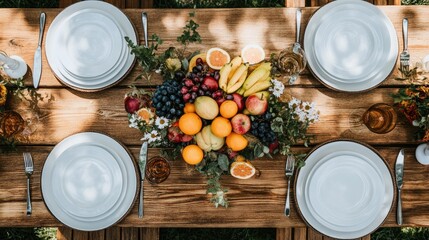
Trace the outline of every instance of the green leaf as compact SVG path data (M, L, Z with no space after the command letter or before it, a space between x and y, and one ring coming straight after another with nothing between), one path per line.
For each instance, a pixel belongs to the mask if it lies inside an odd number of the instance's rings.
M222 169L224 171L228 171L229 169L229 162L228 157L224 154L218 154L218 164L221 170Z

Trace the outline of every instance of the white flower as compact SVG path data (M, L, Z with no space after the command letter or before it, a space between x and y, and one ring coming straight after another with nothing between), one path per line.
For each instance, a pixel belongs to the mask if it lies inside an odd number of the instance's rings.
M163 117L157 117L155 122L156 126L160 129L162 129L168 126L169 122L169 120L167 118Z
M297 99L298 98L293 97L289 102L288 104L290 109L294 109L299 107L301 104L301 100Z
M148 141L148 143L156 142L157 141L161 140L161 136L159 136L159 133L155 130L153 130L149 133L145 133L143 138L140 140L147 141Z
M159 74L163 71L161 69L157 69L156 71L155 69L155 73Z
M269 90L274 96L279 97L283 94L285 88L284 84L276 79L271 79L271 84L272 82L273 86L269 88Z
M139 129L138 125L140 120L139 121L139 117L135 114L132 114L129 119L129 126L130 128L134 128Z

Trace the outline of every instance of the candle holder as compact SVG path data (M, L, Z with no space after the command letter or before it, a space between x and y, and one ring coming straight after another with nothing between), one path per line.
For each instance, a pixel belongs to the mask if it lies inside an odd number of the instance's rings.
M23 78L27 72L28 68L26 62L20 57L16 55L13 55L9 57L5 52L1 51L0 52L0 64L4 69L4 70L8 76L14 79Z
M424 165L429 165L429 145L428 143L424 143L422 144L421 144L416 148L415 155L418 162Z

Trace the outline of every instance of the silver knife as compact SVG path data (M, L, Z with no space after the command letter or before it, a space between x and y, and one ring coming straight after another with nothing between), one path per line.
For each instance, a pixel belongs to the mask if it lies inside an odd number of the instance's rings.
M145 47L148 48L148 30L147 32L148 28L147 23L148 21L147 14L146 12L142 12L142 22L144 33L144 35Z
M139 201L138 212L138 217L141 218L143 217L143 205L144 187L145 171L147 159L148 147L148 143L146 142L145 141L142 145L140 152L139 159L139 168L141 176L140 189Z
M397 157L395 167L395 172L397 185L398 193L397 213L397 224L401 226L403 222L402 217L402 207L401 192L403 184L403 179L404 159L404 149L401 149Z
M34 55L33 75L33 82L34 88L38 88L39 82L40 82L42 66L42 51L41 49L42 45L42 41L44 30L46 15L43 11L40 15L39 37L38 42L38 46Z

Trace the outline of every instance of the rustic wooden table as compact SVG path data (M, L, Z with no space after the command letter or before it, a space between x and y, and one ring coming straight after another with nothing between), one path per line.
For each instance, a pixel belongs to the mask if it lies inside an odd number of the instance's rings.
M143 81L133 82L140 71L137 65L126 78L117 85L109 89L94 93L79 92L64 86L55 78L43 53L43 67L39 93L53 95L56 101L41 103L41 115L37 130L30 138L30 142L18 147L18 152L0 155L0 227L13 226L58 226L62 225L49 212L43 202L40 187L41 170L48 154L56 144L69 135L86 131L97 131L106 133L124 143L137 160L142 135L137 130L129 128L122 98L129 90L129 84L150 88L161 82L161 77L155 77L151 85ZM293 196L291 218L285 217L283 213L287 185L284 175L285 157L275 155L274 159L256 159L253 164L262 171L262 176L243 181L228 176L222 177L222 182L229 190L230 208L213 208L206 193L206 179L196 172L191 172L182 160L172 161L171 176L160 185L145 184L145 216L142 220L137 217L137 204L125 219L117 225L122 226L161 227L266 227L285 228L306 226L297 212ZM365 109L375 103L394 103L390 95L404 86L393 78L399 72L395 69L391 76L378 87L368 92L354 94L337 92L324 86L307 71L299 79L296 84L286 88L297 98L315 102L320 112L320 121L312 126L308 132L316 136L310 147L296 146L298 150L309 151L317 144L336 138L349 138L365 142L376 148L389 164L392 171L399 148L405 147L406 156L403 195L404 226L429 226L428 167L419 164L414 157L414 151L417 144L413 135L415 131L401 116L395 129L388 134L380 135L372 133L363 126L352 124L350 120L351 113L359 109ZM246 43L259 43L270 53L279 51L295 41L295 8L276 8L272 9L197 9L195 21L200 24L201 44L190 46L190 50L205 49L212 47L222 47L235 56ZM37 44L39 13L44 10L47 15L45 36L50 24L61 9L0 9L0 49L10 54L19 55L32 67L33 55ZM399 46L402 50L401 23L404 16L409 18L409 48L413 61L429 54L429 6L379 6L381 10L387 14L397 31ZM148 9L149 34L156 33L164 40L163 49L176 43L176 38L181 32L190 10L170 10ZM32 185L33 213L31 217L26 217L26 183L22 155L23 150L31 152L35 163ZM143 43L143 34L140 9L123 10L133 23ZM303 8L303 30L311 15L318 8ZM394 206L383 226L396 226ZM149 149L149 157L160 154L158 149ZM22 105L12 106L19 111L26 111ZM26 84L31 85L31 77L27 77Z

